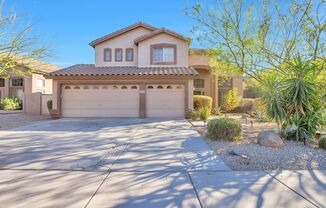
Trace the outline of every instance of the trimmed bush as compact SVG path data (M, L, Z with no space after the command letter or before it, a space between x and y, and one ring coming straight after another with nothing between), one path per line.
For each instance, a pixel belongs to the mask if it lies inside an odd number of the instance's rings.
M215 140L222 140L237 141L241 139L241 126L240 122L234 119L228 118L220 118L216 119L213 119L208 122L207 129L207 135L210 139Z
M212 98L208 96L199 95L195 95L193 98L194 105L194 109L197 110L201 107L205 107L205 106L209 108L211 112L212 108Z
M326 150L326 136L322 137L321 137L318 143L318 146L321 148Z
M21 109L21 102L18 98L14 97L7 97L9 98L4 98L0 100L0 109L7 110L14 110Z

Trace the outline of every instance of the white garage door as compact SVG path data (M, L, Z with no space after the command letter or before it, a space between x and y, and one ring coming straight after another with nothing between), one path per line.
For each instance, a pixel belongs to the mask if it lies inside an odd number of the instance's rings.
M62 116L65 117L139 117L139 89L138 85L63 85L62 88Z
M184 85L146 85L146 117L171 117L180 118L185 116L185 90Z

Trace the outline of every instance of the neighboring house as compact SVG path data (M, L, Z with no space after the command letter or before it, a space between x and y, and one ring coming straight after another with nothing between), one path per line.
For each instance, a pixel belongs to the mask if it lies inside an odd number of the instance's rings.
M190 39L165 28L159 29L150 25L140 22L94 40L90 44L95 50L95 64L80 64L49 73L46 78L53 79L53 108L51 112L52 116L63 117L184 117L187 110L193 108L193 96L194 92L214 97L214 107L218 102L217 90L218 86L217 77L210 75L207 57L201 56L189 56L189 45Z
M50 72L56 71L56 70L60 69L59 67L54 65L39 61L27 59L21 65L21 70L20 68L21 73L17 74L12 73L9 77L4 78L0 78L0 98L13 97L17 97L21 100L23 104L23 110L25 110L24 108L29 109L35 105L33 99L26 99L26 97L34 93L47 94L52 94L52 80L47 79L43 76Z

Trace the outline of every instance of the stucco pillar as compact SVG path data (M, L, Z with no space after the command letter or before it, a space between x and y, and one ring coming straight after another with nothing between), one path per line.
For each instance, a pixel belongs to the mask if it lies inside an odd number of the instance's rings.
M194 92L193 84L194 86L193 81L193 79L189 79L191 80L188 80L188 82L186 86L187 87L187 91L186 91L188 94L188 102L186 112L189 109L193 109L193 90Z
M140 84L139 87L140 88L139 93L139 117L141 118L145 118L146 116L146 88L145 84Z
M53 80L53 85L51 86L53 86L52 90L53 88L52 103L52 108L53 110L57 110L58 108L58 96L61 96L57 94L59 93L58 90L58 82L55 80Z
M212 103L213 101L212 105L214 109L215 108L218 106L217 102L218 104L217 100L218 102L218 86L217 77L216 75L212 75L211 78L211 89Z

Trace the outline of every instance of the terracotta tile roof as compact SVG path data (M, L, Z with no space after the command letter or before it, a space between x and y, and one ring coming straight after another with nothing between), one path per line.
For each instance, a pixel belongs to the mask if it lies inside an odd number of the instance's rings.
M191 39L182 35L165 28L160 28L162 29L158 29L152 32L139 37L134 40L134 42L136 45L140 42L144 40L148 39L159 34L164 33L168 34L177 38L182 39L180 40L190 41Z
M98 44L115 37L119 35L127 32L136 28L141 27L148 29L152 31L157 30L157 28L148 24L142 22L138 22L138 23L133 24L127 27L121 29L112 33L106 35L93 41L88 44L93 47Z
M191 67L147 67L125 66L99 67L96 67L92 64L79 64L50 73L49 72L48 76L99 76L108 75L112 76L117 75L129 75L140 76L153 75L157 76L168 75L191 76L198 75L197 71Z

